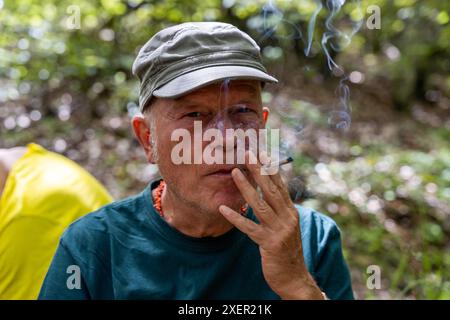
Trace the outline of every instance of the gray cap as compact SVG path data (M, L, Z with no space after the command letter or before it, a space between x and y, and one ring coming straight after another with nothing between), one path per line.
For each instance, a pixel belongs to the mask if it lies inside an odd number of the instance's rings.
M229 78L238 79L252 79L274 83L278 82L275 78L269 75L262 63L259 47L251 37L232 25L219 22L191 22L177 25L161 30L150 39L141 49L133 65L132 71L140 80L140 97L139 101L140 111L149 102L152 96L168 98L176 98L209 84Z

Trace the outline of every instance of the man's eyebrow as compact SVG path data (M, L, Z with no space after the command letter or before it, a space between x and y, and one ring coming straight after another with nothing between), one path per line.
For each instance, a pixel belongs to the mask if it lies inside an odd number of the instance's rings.
M249 93L253 96L257 96L259 94L259 90L253 85L248 83L241 83L237 84L231 85L235 88L239 90L245 91ZM248 90L249 89L251 90Z
M174 107L178 108L182 107L187 108L198 106L207 106L208 104L204 102L193 99L188 99L190 98L182 97L184 98L179 98L175 99Z
M209 102L202 101L201 99L198 100L195 98L184 96L182 96L174 99L174 106L179 107L185 107L187 108L197 106L209 106ZM243 92L239 93L247 93L251 98L258 97L260 94L259 90L253 84L247 83L235 83L230 85L230 88L236 89ZM231 96L235 95L232 93L227 93ZM220 94L223 94L223 90L222 88Z

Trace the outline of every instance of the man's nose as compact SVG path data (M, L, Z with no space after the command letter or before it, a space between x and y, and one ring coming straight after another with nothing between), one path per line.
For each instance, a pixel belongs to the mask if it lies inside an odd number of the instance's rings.
M212 129L217 129L221 134L224 139L226 136L226 130L229 129L233 129L234 127L232 122L227 113L222 111L223 112L220 112L212 119L208 125L207 129L214 128Z
M233 130L236 130L235 125L226 112L221 112L215 116L208 124L207 129L214 129L218 131L222 138L223 144L224 147L233 148L235 147L235 141L233 133ZM227 134L227 130L231 130L232 131Z

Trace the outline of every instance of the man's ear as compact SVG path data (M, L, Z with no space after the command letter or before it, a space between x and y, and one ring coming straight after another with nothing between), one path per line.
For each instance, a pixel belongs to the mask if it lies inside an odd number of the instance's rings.
M263 107L263 122L264 126L266 125L269 114L270 111L268 107Z
M150 142L150 129L148 126L147 120L145 118L142 114L139 113L132 117L132 124L135 135L141 145L144 149L149 163L154 163L152 145Z

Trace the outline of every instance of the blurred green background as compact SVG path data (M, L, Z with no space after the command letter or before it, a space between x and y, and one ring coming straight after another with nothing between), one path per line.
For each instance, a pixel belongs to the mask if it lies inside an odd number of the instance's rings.
M285 173L288 178L299 176L305 180L313 197L304 203L333 217L342 229L345 254L350 266L356 296L360 299L450 299L450 47L449 2L440 0L333 1L343 6L332 22L336 29L348 34L356 32L350 41L343 36L332 40L339 50L330 50L331 58L344 70L346 77L330 72L321 42L329 12L326 0L317 17L310 54L305 56L309 23L320 1L195 0L137 1L64 1L0 0L0 149L35 142L75 160L97 177L117 199L139 192L156 172L154 167L147 164L130 127L130 116L137 111L138 84L131 74L131 65L140 47L156 32L166 26L187 21L219 21L230 22L250 34L259 44L269 71L281 80L278 86L266 86L263 99L272 109L270 127L281 127L285 151L295 156L294 167ZM339 105L339 94L336 89L343 78L349 88L352 125L345 131L329 124L330 117ZM370 275L366 269L372 265L379 266L381 271L381 289L369 289L366 282ZM371 29L368 20L373 13L373 5L380 9L380 29ZM360 22L360 30L351 29Z

